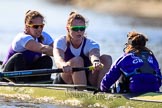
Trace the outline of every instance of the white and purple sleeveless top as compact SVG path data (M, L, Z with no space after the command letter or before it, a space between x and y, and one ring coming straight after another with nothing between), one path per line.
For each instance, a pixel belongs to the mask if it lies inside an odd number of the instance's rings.
M23 32L19 33L18 33L12 42L12 43L9 50L6 58L3 63L3 64L7 64L6 63L10 57L16 53L20 53L24 54L25 58L26 59L28 63L32 62L36 56L39 57L43 54L35 52L34 52L26 49L25 46L26 45L28 41L32 40L36 40L34 41L38 42L38 39L34 39L31 35L26 34ZM44 39L41 43L45 45L49 45L53 43L54 41L50 35L45 32L42 32L42 35Z
M90 51L95 48L100 49L99 44L92 40L88 38L86 38L86 40L83 51L84 55L88 57ZM66 43L66 36L62 36L56 39L55 40L54 47L62 50L65 52L66 51L68 47ZM74 48L70 43L69 49L70 47L71 53L75 56L80 56L81 51L83 46L83 44L85 40L84 40L79 48L75 49L77 48Z

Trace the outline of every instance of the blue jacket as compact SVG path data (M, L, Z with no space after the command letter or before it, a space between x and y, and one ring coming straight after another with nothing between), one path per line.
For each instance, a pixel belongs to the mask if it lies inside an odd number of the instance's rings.
M135 70L143 66L144 62L139 56L137 56L133 53L123 54L116 62L114 62L109 71L109 72L106 73L101 82L101 83L100 87L101 91L107 92L110 88L119 78L123 73L125 76L129 76L130 75L131 77L129 78L129 91L134 93L139 92L150 92L159 91L159 89L161 85L161 73L159 67L159 65L156 59L153 55L149 55L147 59L147 61L150 67L154 69L155 73L156 74L145 73L135 74L133 75L131 76L131 74L134 73Z

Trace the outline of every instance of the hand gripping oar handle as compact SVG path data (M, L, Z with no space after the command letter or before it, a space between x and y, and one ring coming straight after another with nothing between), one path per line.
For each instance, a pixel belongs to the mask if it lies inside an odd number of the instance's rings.
M55 73L60 73L64 71L61 69L37 69L35 70L29 70L19 71L5 72L0 72L0 78L5 77L9 78L16 77L21 77L30 76L43 75ZM77 72L83 70L93 70L93 67L91 66L87 67L77 67L73 68L73 72Z

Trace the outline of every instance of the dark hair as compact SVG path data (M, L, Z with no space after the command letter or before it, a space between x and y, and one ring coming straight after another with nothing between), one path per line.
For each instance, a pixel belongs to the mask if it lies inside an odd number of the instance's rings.
M128 53L134 51L132 52L139 53L143 51L146 51L151 53L152 54L153 54L151 50L146 47L146 43L148 40L148 38L143 34L133 31L131 33L130 31L127 35L128 41L126 44L126 48L124 50L125 53Z
M33 24L32 19L39 17L43 19L44 22L44 16L40 13L37 11L28 10L25 15L25 21L24 21L26 26L26 24L32 24L32 22ZM38 38L38 41L42 43L42 42L44 39L42 35ZM25 32L26 32L26 31L25 30Z

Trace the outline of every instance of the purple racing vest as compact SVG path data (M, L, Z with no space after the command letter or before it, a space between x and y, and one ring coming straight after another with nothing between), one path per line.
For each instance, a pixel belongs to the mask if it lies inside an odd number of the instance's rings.
M24 58L27 64L30 64L34 61L35 57L39 57L37 58L41 57L42 54L40 53L35 52L27 50L22 52L17 52L12 49L12 48L11 46L8 52L8 55L7 56L3 62L3 65L7 63L7 62L10 58L11 57L15 54L18 53L22 53L24 56Z
M84 55L84 49L86 41L86 38L84 38L84 42L82 47L81 50L80 57L82 57L84 61L84 66L86 67L91 65L91 63L88 57ZM72 53L70 49L70 47L71 46L67 45L67 48L65 52L65 61L67 61L74 57L75 57Z

